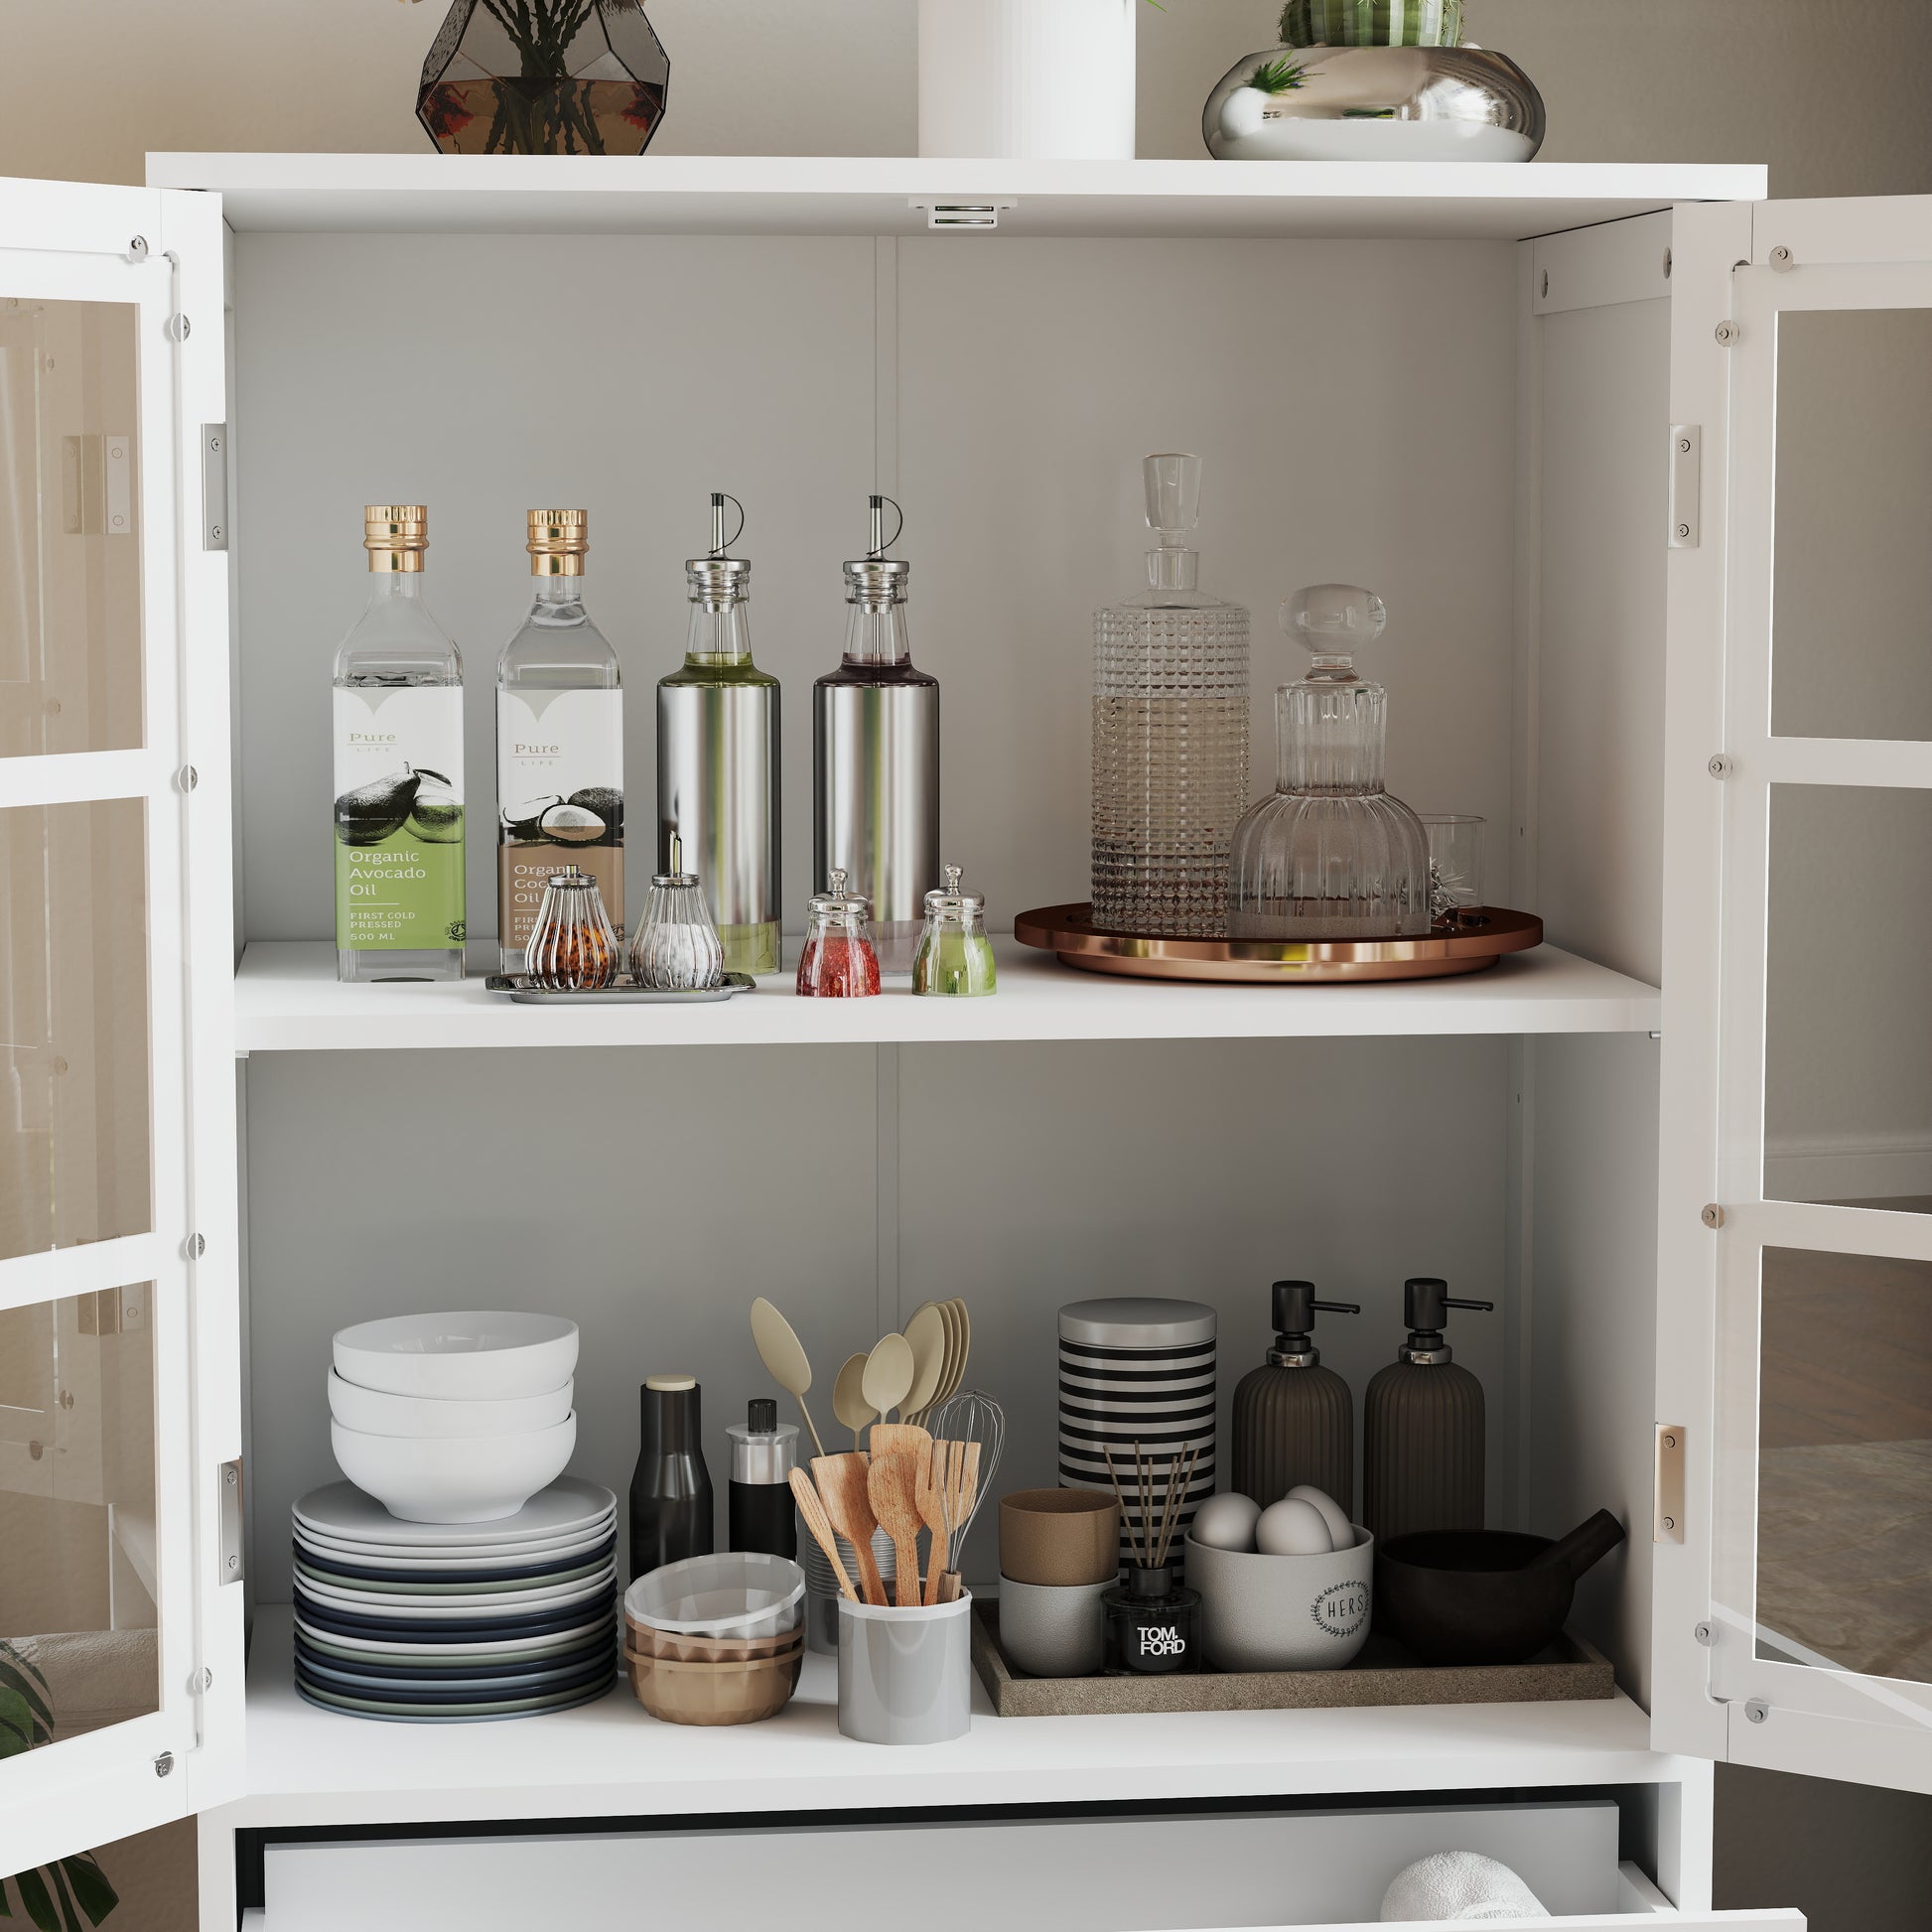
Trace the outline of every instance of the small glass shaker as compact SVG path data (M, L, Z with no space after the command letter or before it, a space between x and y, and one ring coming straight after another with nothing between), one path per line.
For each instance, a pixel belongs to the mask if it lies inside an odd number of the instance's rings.
M570 866L550 877L525 949L525 972L536 985L550 991L585 991L608 987L616 977L620 958L619 941L605 907L596 878Z
M682 870L680 837L670 834L670 871L653 877L642 919L628 949L631 975L640 986L666 991L696 991L717 988L723 977L723 947L710 915L698 876Z
M881 992L880 965L871 935L869 900L863 897L845 893L846 870L835 868L830 873L830 891L809 900L810 922L797 970L796 991L800 997L870 997Z
M912 967L912 993L923 996L978 997L996 992L996 966L992 946L984 925L985 899L960 892L961 868L946 866L944 890L929 891L924 897L924 925Z

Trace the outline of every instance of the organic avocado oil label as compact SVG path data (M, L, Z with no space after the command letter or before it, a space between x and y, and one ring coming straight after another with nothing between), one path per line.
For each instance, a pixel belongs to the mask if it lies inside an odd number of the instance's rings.
M390 687L337 687L334 693L334 755L337 946L355 950L460 948L466 936L461 686Z
M573 865L596 879L613 927L623 933L622 861L622 690L519 688L497 690L497 755L499 935L506 949L525 946L551 876Z

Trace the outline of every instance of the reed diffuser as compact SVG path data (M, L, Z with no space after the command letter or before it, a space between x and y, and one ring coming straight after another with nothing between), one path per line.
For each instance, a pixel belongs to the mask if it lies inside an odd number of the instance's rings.
M1137 1441L1134 1445L1135 1508L1131 1509L1110 1449L1105 1455L1131 1545L1123 1579L1102 1595L1106 1625L1106 1669L1109 1674L1173 1674L1201 1668L1201 1598L1199 1592L1176 1581L1171 1557L1198 1448L1172 1455L1164 1472Z

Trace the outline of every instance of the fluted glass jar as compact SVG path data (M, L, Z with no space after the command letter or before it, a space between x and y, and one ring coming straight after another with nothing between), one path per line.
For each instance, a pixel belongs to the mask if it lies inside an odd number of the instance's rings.
M980 997L996 992L997 976L993 947L985 929L985 898L961 892L961 869L954 865L945 867L945 888L925 895L925 923L912 967L912 991L917 996Z
M1308 588L1283 605L1281 621L1313 655L1309 675L1277 693L1278 776L1275 793L1251 807L1236 829L1231 857L1229 933L1236 939L1364 940L1424 935L1432 924L1428 837L1418 814L1384 789L1387 690L1362 678L1353 665L1354 650L1382 634L1387 611L1376 595L1354 586L1324 585Z
M1198 589L1198 552L1190 547L1199 509L1201 458L1167 453L1144 460L1145 511L1158 543L1147 555L1147 588L1095 613L1092 715L1091 893L1095 925L1118 932L1219 938L1226 931L1228 843L1249 796L1249 613Z
M524 970L537 985L551 991L584 991L608 987L616 977L620 957L619 942L595 878L571 865L549 878L525 950Z
M670 871L654 876L642 922L631 943L628 956L631 975L639 985L661 991L700 991L718 987L723 975L723 951L719 934L712 921L698 875L681 870L681 842L674 832L670 838Z
M881 992L881 967L872 936L870 905L866 897L845 893L846 873L837 867L830 873L830 891L810 898L808 927L796 974L796 993L801 997L871 997Z

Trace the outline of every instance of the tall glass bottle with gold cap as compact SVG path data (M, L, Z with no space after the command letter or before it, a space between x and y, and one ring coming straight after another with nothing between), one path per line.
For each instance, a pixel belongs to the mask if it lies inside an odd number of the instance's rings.
M617 654L585 611L583 592L588 539L586 511L541 509L529 511L527 548L537 593L530 614L500 655L496 687L498 849L498 933L502 971L522 971L527 943L551 876L572 866L594 878L619 938L623 935L623 746L621 677Z
M658 864L663 873L674 876L673 841L681 843L683 867L697 877L720 938L724 971L765 975L778 971L781 929L779 685L753 662L749 625L750 561L728 556L724 507L737 499L712 492L710 554L686 561L690 618L685 664L657 684L657 755Z
M363 540L373 581L368 607L340 647L334 666L333 739L338 973L342 981L462 978L466 927L462 663L459 649L430 614L421 596L428 513L423 505L368 505Z

